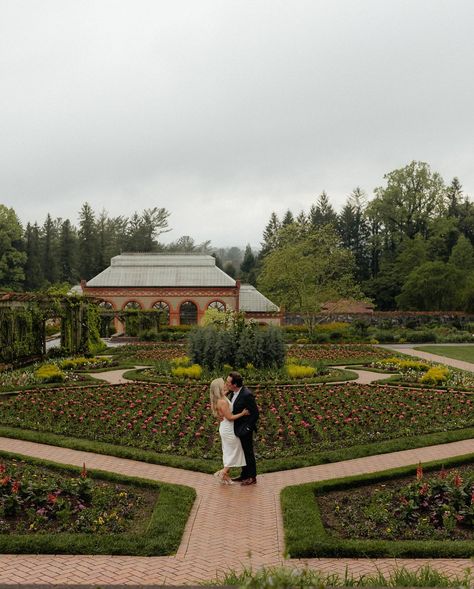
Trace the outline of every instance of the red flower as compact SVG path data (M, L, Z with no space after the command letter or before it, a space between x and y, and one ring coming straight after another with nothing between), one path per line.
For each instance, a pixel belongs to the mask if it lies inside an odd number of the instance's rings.
M3 474L6 470L6 468L4 464L2 464L4 463L0 464L0 474Z
M15 480L12 485L12 493L17 494L19 491L21 485L20 481L16 480Z
M423 477L423 469L420 461L419 463L416 472L416 478L417 480L421 480Z
M57 495L53 493L49 493L47 496L47 502L51 504L55 504L57 501Z
M456 474L455 478L454 476L454 481L453 481L455 486L459 488L461 486L463 481L462 478L459 474Z
M87 479L87 472L85 464L85 461L83 464L83 467L80 474L81 478L85 479L86 477Z

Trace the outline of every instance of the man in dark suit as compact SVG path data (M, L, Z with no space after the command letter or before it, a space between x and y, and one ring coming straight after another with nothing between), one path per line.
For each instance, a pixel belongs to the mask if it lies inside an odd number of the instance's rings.
M240 373L233 371L227 376L226 383L229 392L228 396L232 404L232 414L239 414L243 409L247 409L250 413L234 421L234 432L236 436L240 438L246 461L246 466L242 467L241 475L233 480L241 482L244 486L256 484L257 480L256 475L256 464L253 446L253 432L256 431L256 425L259 415L259 411L252 393L249 389L243 386L243 379Z

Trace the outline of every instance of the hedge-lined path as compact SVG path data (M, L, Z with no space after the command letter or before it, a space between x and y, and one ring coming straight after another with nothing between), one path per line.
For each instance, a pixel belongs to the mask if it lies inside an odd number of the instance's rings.
M123 377L123 374L133 369L128 368L126 369L122 369L100 372L90 374L95 378L105 381L110 384L121 384L133 382L133 379L128 379ZM384 374L365 370L354 369L349 365L344 368L358 374L358 378L351 381L336 381L339 382L356 382L362 384L367 384L393 376L393 373L388 373ZM145 368L148 366L136 366L135 369ZM336 366L333 368L341 368L341 366ZM138 380L134 382L143 382ZM336 384L335 382L330 384Z
M461 575L473 562L468 559L443 560L427 559L310 559L289 561L284 558L282 518L279 506L279 496L281 489L289 485L378 471L401 466L427 462L474 452L474 439L323 465L260 475L256 486L243 487L239 485L222 486L210 475L113 457L6 438L0 438L0 449L81 467L84 461L88 469L99 469L132 476L192 486L197 490L197 497L176 556L158 557L39 555L0 555L0 584L44 584L59 585L96 583L102 585L133 584L140 585L155 584L178 585L212 581L226 570L281 565L307 567L327 573L352 574L356 576L380 572L387 574L395 568L402 566L415 570L427 563L445 573Z
M380 345L380 347L430 361L439 363L456 368L472 372L474 372L474 364L464 361L459 360L414 349L414 346L419 344L401 344L395 345Z

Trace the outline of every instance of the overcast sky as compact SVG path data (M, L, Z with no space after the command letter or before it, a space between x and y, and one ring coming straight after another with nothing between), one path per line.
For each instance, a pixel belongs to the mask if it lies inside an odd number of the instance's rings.
M468 194L474 195L474 0L0 0L0 203L14 208L22 222L44 222L47 213L77 223L80 206L87 200L96 212L105 209L111 216L126 215L154 206L169 209L171 231L163 240L167 242L188 234L198 242L210 239L215 246L259 244L271 213L307 211L325 189L337 211L355 186L361 186L371 198L374 188L384 184L383 175L416 159L429 163L448 182L457 175Z

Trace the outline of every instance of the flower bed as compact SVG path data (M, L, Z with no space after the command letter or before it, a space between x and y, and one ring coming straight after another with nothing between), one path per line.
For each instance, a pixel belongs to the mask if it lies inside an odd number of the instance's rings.
M440 364L426 361L410 359L404 359L396 357L390 357L372 361L368 366L388 372L400 373L400 378L395 380L400 382L413 383L419 383L430 386L438 386L469 389L474 388L474 375L470 372L465 371Z
M112 350L115 356L120 360L129 362L144 363L167 361L184 356L186 353L186 346L175 344L131 344L118 347Z
M393 352L373 346L364 344L322 344L320 345L306 345L302 346L294 345L288 346L288 356L311 361L320 361L329 364L355 364L368 362L393 355Z
M261 458L272 458L297 455L404 437L418 436L424 433L460 429L474 426L473 400L470 395L453 391L443 392L431 390L379 385L352 384L315 386L305 385L288 386L259 385L253 388L261 413L256 450ZM208 385L148 384L135 384L73 388L61 387L52 392L24 391L0 402L0 418L3 425L54 433L183 456L202 458L220 458L220 445L217 422L210 413Z
M0 533L16 533L29 534L58 532L96 534L122 533L132 528L134 518L138 515L142 518L151 516L156 497L155 493L138 492L129 487L88 479L85 467L80 475L75 476L33 465L23 461L7 459L0 461Z
M411 466L350 477L287 487L282 492L281 496L287 553L293 557L353 557L368 558L379 557L402 558L465 558L474 555L473 502L474 458L472 454L448 459L416 468ZM439 472L431 476L422 470ZM454 468L449 474L444 468Z
M421 465L417 470L417 474L409 479L386 481L349 490L334 491L317 497L325 527L338 537L356 539L415 540L474 540L474 463L450 470L441 470L429 475L424 474Z

